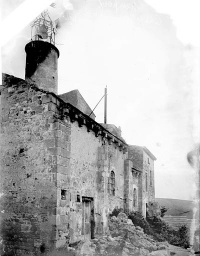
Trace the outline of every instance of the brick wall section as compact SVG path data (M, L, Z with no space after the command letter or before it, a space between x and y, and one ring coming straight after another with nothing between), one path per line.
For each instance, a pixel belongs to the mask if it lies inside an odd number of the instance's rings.
M49 102L48 96L43 92L31 87L29 84L22 80L9 76L4 76L5 87L1 93L1 145L0 149L1 185L1 192L3 194L0 200L1 210L1 235L5 248L3 249L12 255L34 255L46 250L54 245L56 237L56 180L57 164L56 151L56 139L54 127L54 120L53 103Z

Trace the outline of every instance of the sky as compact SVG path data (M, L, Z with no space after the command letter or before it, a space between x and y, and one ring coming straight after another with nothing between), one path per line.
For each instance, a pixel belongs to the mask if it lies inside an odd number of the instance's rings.
M123 0L92 0L83 1L75 0L57 0L54 9L49 5L53 2L47 0L41 1L19 0L4 0L2 16L3 21L2 60L2 71L9 74L24 78L25 64L25 58L24 45L30 41L30 23L44 8L48 8L50 14L53 20L59 19L59 25L56 37L56 45L60 52L58 71L59 75L59 82L58 89L60 94L77 88L93 109L103 95L105 86L108 86L108 123L114 124L122 129L122 135L128 144L146 146L157 158L155 165L155 175L156 197L187 199L194 199L195 172L187 162L187 153L193 149L195 143L199 143L199 85L200 79L199 74L200 62L199 57L200 33L196 33L199 29L200 19L198 12L200 5L199 0ZM103 102L101 102L95 110L96 122L103 122ZM21 11L23 19L18 18Z

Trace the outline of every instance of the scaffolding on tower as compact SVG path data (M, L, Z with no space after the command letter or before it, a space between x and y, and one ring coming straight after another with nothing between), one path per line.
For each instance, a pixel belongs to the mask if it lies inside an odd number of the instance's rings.
M31 40L39 40L46 41L54 45L55 45L55 41L56 27L55 22L52 21L48 13L48 11L44 11L35 19L31 25Z

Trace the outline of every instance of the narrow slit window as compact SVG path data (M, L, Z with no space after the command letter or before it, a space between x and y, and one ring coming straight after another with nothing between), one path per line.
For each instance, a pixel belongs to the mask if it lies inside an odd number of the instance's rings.
M61 200L66 200L67 192L66 190L62 189L61 190Z
M110 189L111 195L113 195L114 197L115 193L115 175L114 171L111 171L110 180Z
M77 195L77 198L76 202L80 202L80 195Z

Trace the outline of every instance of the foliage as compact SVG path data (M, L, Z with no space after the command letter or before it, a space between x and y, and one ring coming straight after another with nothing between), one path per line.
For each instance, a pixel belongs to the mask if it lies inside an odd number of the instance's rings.
M136 211L137 212L131 212L128 216L128 218L132 220L133 224L136 226L141 226L139 227L143 228L144 232L148 234L151 234L152 232L151 228L149 224L145 219L140 212Z
M147 216L147 222L148 222L155 233L156 236L159 236L160 238L160 239L168 241L170 244L186 248L190 247L189 246L189 242L188 229L185 225L181 226L178 230L176 230L171 227L164 221L159 217L154 216L150 218L150 217ZM156 239L155 235L154 237Z
M183 225L177 230L176 230L171 227L164 221L158 216L155 216L151 217L147 215L146 219L144 218L140 212L136 211L135 212L131 212L128 214L128 218L132 220L133 224L142 228L146 234L152 237L159 242L166 241L173 245L179 246L184 248L188 248L190 246L189 241L188 230L187 226ZM111 214L110 213L110 217L115 216L117 217L120 212L124 212L122 208L115 208Z
M189 236L188 227L184 225L183 224L180 228L179 226L178 233L180 238L181 244L184 248L188 248L190 246L189 241Z
M164 217L166 212L167 212L168 209L164 206L161 206L160 210L161 214L161 217Z
M111 217L115 216L116 218L120 212L124 212L123 208L119 208L117 207L115 208L114 208L112 212L109 216Z

